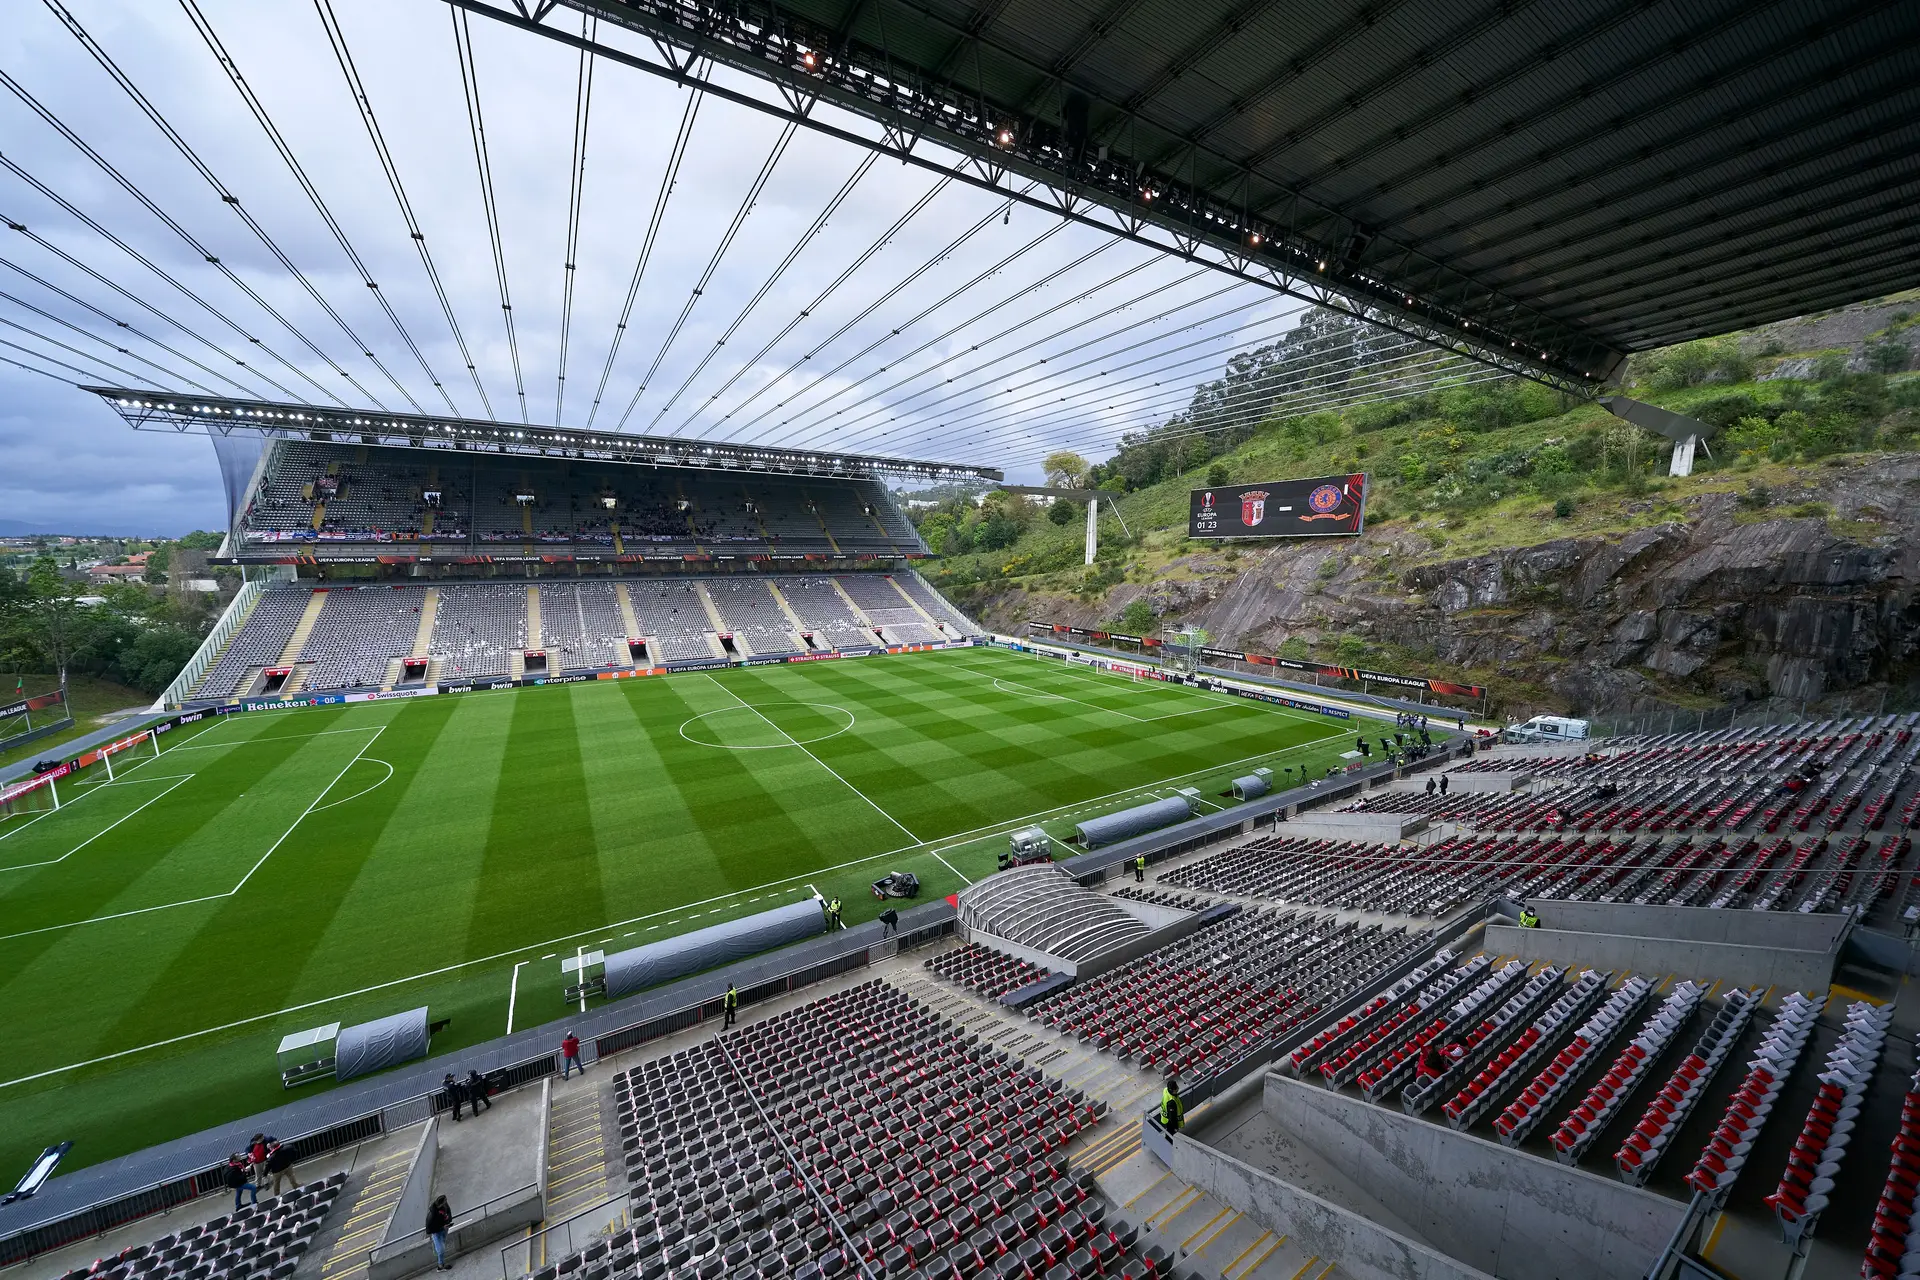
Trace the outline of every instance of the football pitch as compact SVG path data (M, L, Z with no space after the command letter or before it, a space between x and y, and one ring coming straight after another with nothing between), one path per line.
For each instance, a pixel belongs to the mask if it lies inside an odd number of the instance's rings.
M1262 764L1327 767L1352 741L1343 722L1243 699L984 649L717 671L221 717L165 735L160 755L143 745L63 790L60 811L0 822L0 1171L23 1169L45 1144L73 1139L67 1171L282 1103L273 1047L286 1032L427 1006L452 1024L433 1041L436 1054L565 1016L559 961L581 949L617 950L820 892L844 898L850 923L878 914L867 883L892 869L916 872L929 901L992 873L1007 831L1036 820L1060 838L1080 819L1191 785L1222 808L1229 779Z

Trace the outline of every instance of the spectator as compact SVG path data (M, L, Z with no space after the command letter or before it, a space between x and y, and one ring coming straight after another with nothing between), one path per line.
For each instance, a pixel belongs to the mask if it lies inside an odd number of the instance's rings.
M470 1110L476 1116L483 1105L487 1110L491 1109L490 1095L492 1087L486 1078L481 1076L476 1070L471 1069L465 1084Z
M1443 797L1447 794L1449 783L1447 775L1443 774L1439 777L1438 790L1439 794Z
M429 1236L436 1258L436 1269L444 1271L452 1269L447 1260L447 1236L453 1218L447 1196L440 1195L432 1203L428 1211L424 1228Z
M1430 797L1435 794L1437 784L1433 778L1429 778L1425 788L1426 794Z
M257 1204L257 1184L249 1180L249 1162L245 1153L236 1152L230 1156L225 1173L226 1186L234 1191L234 1209L236 1213L241 1207L241 1191L250 1192L252 1197L251 1203Z
M294 1166L294 1158L292 1150L277 1140L273 1140L270 1145L265 1167L266 1172L272 1175L270 1194L279 1195L282 1181L286 1182L291 1189L298 1190L299 1185Z
M461 1114L462 1104L466 1099L466 1090L452 1072L446 1072L443 1078L442 1087L452 1108L454 1121L460 1122L462 1118Z
M253 1181L257 1184L264 1181L268 1154L268 1137L261 1133L256 1133L250 1141L247 1153Z
M563 1060L563 1080L569 1078L574 1068L585 1074L585 1067L580 1057L580 1040L570 1029L562 1040L561 1049Z

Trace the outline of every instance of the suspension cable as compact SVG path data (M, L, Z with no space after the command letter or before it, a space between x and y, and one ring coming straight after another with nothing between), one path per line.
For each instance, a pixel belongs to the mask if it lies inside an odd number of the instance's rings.
M484 209L491 245L502 314L523 422L529 422L524 382L511 304L497 204L491 174L477 79L477 66L472 48L466 10L451 8L450 13L453 24L456 48Z
M704 269L696 281L676 320L666 334L647 372L641 379L615 429L622 430L687 322L691 312L702 296L759 198L798 129L798 123L789 121L781 131L772 149L764 161Z
M625 335L643 277L658 237L668 202L677 183L677 177L704 94L704 88L696 84L683 112L660 184L649 223L630 281L620 318L617 322L592 404L587 425L591 427L603 398L612 368Z
M424 353L374 279L342 227L260 101L195 0L180 0L183 9L321 218L403 342L453 415L460 412L430 365ZM409 402L420 408L408 395Z
M83 385L69 378L36 367L11 357L0 355L0 364L4 364L54 380L68 386L77 387ZM70 369L85 376L84 372L73 366L38 353L26 352L25 348L0 340L0 345L30 354L47 363Z
M1209 268L1199 268L1133 298L1127 299L1013 350L994 357L955 375L955 379L980 373L1006 361L1026 356L1053 340L1131 308L1152 297L1210 273ZM1245 282L1234 281L1194 299L1174 305L1136 321L1088 339L1058 355L1067 356L1093 348L1140 328L1150 328L1179 312L1249 288ZM1091 358L1080 365L1067 366L1067 372L1118 354L1154 344L1171 337L1271 302L1271 295L1263 291L1253 299L1170 331L1158 331L1129 346ZM981 389L986 380L949 391L926 407L930 409ZM1058 356L1032 359L1000 376L1018 376ZM876 424L851 436L849 443L876 436L886 429ZM848 425L853 426L886 412L889 406L878 405ZM902 407L928 393L924 390L902 402ZM969 401L961 407L962 413L970 409L975 402Z
M901 408L962 378L986 371L996 365L1025 356L1062 337L1137 306L1148 299L1210 274L1210 268L1201 267L1065 326L1014 349L958 372L938 387L927 388L898 403ZM1139 328L1152 326L1177 313L1250 287L1245 282L1233 281L1203 295L1088 339L1063 354L1088 349ZM1170 331L1177 334L1267 303L1272 296L1263 291L1252 300ZM928 410L980 389L984 382L949 390L927 406ZM888 410L889 406L880 403L846 425L852 428ZM1159 332L1123 351L1160 341L1166 334ZM1009 371L1010 376L1025 372L1042 362L1037 359ZM967 351L969 355L981 345L987 345L1005 335L997 335ZM876 429L872 428L852 437L855 441L875 433ZM949 361L942 361L926 372L936 372Z
M1105 249L1121 242L1108 240L1094 250L1055 272L1040 277L1014 294L996 302L923 341L920 345L889 362L889 366L896 366L948 341L1001 308L1030 293L1049 286ZM1072 297L998 330L984 341L1002 341L1021 329L1061 310L1084 301L1094 294L1165 260L1163 255L1153 255L1091 286ZM889 406L882 401L886 394L917 379L938 372L947 363L944 357L921 369L905 374L886 386L868 393L852 404L835 411L830 417L837 418L864 405L881 402L878 407L854 420L863 421L875 412L884 412ZM973 343L967 350L977 351L981 343Z
M1183 402L1191 412L1209 413L1216 417L1234 402L1248 395L1270 394L1275 401L1268 411L1278 411L1289 417L1311 412L1328 411L1342 407L1348 397L1374 393L1381 386L1400 386L1419 376L1442 377L1447 371L1428 368L1407 372L1374 386L1358 388L1344 386L1274 392L1255 378L1229 389L1214 405L1203 405L1197 410L1192 409L1193 397L1199 388L1189 388L1176 391L1147 407L1107 405L1097 412L1119 409L1135 416L1172 414L1163 426L1173 426ZM1076 408L1036 420L1026 419L1023 426L1047 428L1055 432L1086 427L1097 432L1103 419L1073 416L1086 411ZM1350 357L1315 368L1316 375L1353 365L1356 359ZM1179 435L1204 434L1220 428L1205 428L1184 432ZM1395 390L1394 397L1413 393ZM1144 429L1151 435L1157 429L1150 426Z
M487 418L497 420L443 283L402 183L397 168L354 62L330 0L315 0L317 12L389 186L477 393Z
M767 296L809 243L820 234L830 219L879 159L879 153L868 150L852 174L843 184L810 226L796 241L708 352L704 355L650 422L649 431L656 430L661 419L676 403L730 339L734 337L758 305Z
M43 308L0 289L0 301L8 302L27 311L151 368L168 377L180 378L194 388L209 395L220 395L217 391L194 380L182 377L176 371L96 334Z
M1226 355L1238 354L1232 349L1244 347L1250 342L1246 328L1260 328L1292 319L1295 313L1289 311L1257 321L1243 329L1202 339L1145 357L1147 361L1157 360L1194 346L1224 341L1230 345L1228 353L1212 352L1179 360L1171 364L1133 368L1129 375L1114 383L1097 384L1071 396L1060 396L1061 401L1076 401L1112 394L1125 385L1147 378L1175 373L1194 365L1211 363ZM964 428L985 415L1007 413L1013 405L998 403L990 395L957 419L951 418L942 425L949 435ZM1151 388L1143 388L1129 394L1135 401L1160 395L1156 403L1177 403L1189 397L1196 388L1182 387L1156 394ZM1305 352L1289 356L1266 367L1262 372L1270 373L1322 358L1325 353ZM1368 352L1339 358L1326 364L1324 368L1332 370L1365 358ZM1064 373L1109 360L1115 353L1108 353L1058 371ZM1407 339L1390 350L1393 355L1421 347L1417 340ZM1112 370L1102 370L1064 385L1069 387L1109 375ZM1046 409L1038 411L1044 415L1078 411ZM1050 390L1064 390L1064 387L1052 387L1035 394L1044 394ZM1045 361L1038 361L1026 367L1030 369ZM1042 385L1037 380L1027 386ZM1106 405L1104 409L1114 409L1116 405ZM1157 388L1160 384L1157 380L1151 386ZM1148 345L1144 341L1133 346ZM1021 389L1008 387L1009 392Z
M60 287L5 257L0 257L0 265L39 285L44 289L153 345L234 388L243 396L252 396L252 389L186 354Z
M30 336L82 359L91 361L145 386L158 388L162 385L145 376L126 369L103 358L96 356L41 333L27 326L0 316L0 324ZM75 367L56 360L14 343L1 341L14 349L71 368ZM91 380L98 380L98 375L76 369Z
M183 322L129 291L123 286L25 226L0 213L0 222L95 281L205 346L223 358L259 377L301 403L307 403L260 371L249 367L246 362L187 326ZM223 375L218 375L241 389L250 398L260 398L252 389ZM149 341L170 350L153 338L143 335ZM81 302L79 304L91 308L91 304ZM49 288L56 287L41 281ZM183 359L193 360L183 355Z
M868 304L776 378L765 384L729 413L728 418L745 408L766 391L797 371L803 363L816 357L873 312L897 296L1002 215L1008 213L1016 201L1010 197L990 211L919 267L878 298ZM742 430L750 428L786 403L782 400L743 424ZM1038 184L1029 183L1027 190Z
M857 272L867 261L884 248L905 225L931 204L953 179L942 176L904 213L850 263L837 278L822 290L791 320L750 358L736 367L735 371L708 399L675 429L675 434L685 434L689 425L752 368L757 368L760 360L789 335ZM704 438L753 398L747 401L699 432L694 438ZM754 393L755 398L772 383L767 383Z
M303 371L215 306L35 177L12 159L0 152L0 166L15 174L68 214L136 260L238 334L306 381L322 394L339 401ZM300 404L309 404L305 397L289 389L259 369L255 369L256 374ZM42 246L53 247L44 238L29 232L24 224L9 222L11 228L26 234ZM53 249L68 261L75 261L62 251Z
M573 149L569 172L570 185L567 223L554 421L556 427L562 423L568 351L586 160L586 150L591 103L594 60L590 50L597 37L597 15L582 12L582 41L576 78Z
M773 412L809 393L822 383L889 341L956 298L999 273L1009 265L1067 228L1069 223L1061 220L912 316L887 331L831 368L818 374L807 384L768 411ZM845 391L887 371L892 365L883 365L875 372L850 382L800 413L804 415L824 407ZM751 443L778 427L790 425L796 420L791 418L777 423L755 436L745 438ZM1092 251L1096 254L1118 241L1110 241Z
M76 20L60 0L42 0L47 7L182 156L321 309L417 412L419 405L345 319L202 158L134 82ZM304 333L276 314L303 343L361 395L383 410L385 406L336 360L322 350Z

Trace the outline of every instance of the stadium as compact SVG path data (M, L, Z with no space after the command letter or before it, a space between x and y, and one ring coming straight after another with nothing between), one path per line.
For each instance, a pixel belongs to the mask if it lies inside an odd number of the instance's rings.
M164 16L48 0L0 50L1 104L37 141L0 157L14 258L0 300L4 448L86 441L0 492L71 494L61 469L191 467L218 520L201 546L85 567L37 528L0 553L0 654L35 654L0 722L0 1280L395 1280L433 1270L498 1280L1802 1280L1920 1274L1920 1020L1910 988L1920 927L1920 709L1901 697L1836 709L1807 670L1817 643L1911 688L1917 616L1892 507L1673 489L1696 469L1855 466L1793 439L1879 443L1878 496L1904 484L1916 384L1830 358L1821 388L1725 409L1720 366L1656 404L1633 360L1770 324L1814 324L1913 287L1918 10L1894 4L1540 6L428 0L391 8L319 1L311 14L188 1ZM1584 424L1599 460L1556 432L1475 472L1511 524L1517 485L1566 522L1579 469L1622 468L1629 519L1522 563L1471 540L1419 486L1507 419L1387 433L1489 395ZM1772 690L1746 713L1642 699L1643 722L1526 712L1536 670L1649 644L1654 675ZM133 713L93 720L76 707L84 619L158 600L117 646L188 634ZM1629 609L1616 585L1709 519L1767 549L1649 573L1661 606ZM1697 656L1708 589L1748 592L1752 607L1708 603L1719 638L1765 637L1764 661ZM508 231L540 221L552 316ZM1547 606L1572 589L1610 629L1589 644ZM1388 643L1402 597L1442 610ZM1885 352L1914 326L1906 310L1859 342ZM1172 449L1167 476L1127 477L1122 461ZM1892 425L1833 427L1844 395ZM1470 629L1504 657L1456 661ZM485 234L442 236L450 207ZM608 333L597 391L585 345Z

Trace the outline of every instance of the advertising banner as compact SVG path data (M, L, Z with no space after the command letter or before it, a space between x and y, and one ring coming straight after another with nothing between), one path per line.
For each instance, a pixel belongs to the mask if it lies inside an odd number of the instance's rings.
M1363 473L1276 481L1190 490L1189 538L1223 538L1349 536L1362 532L1367 478Z

